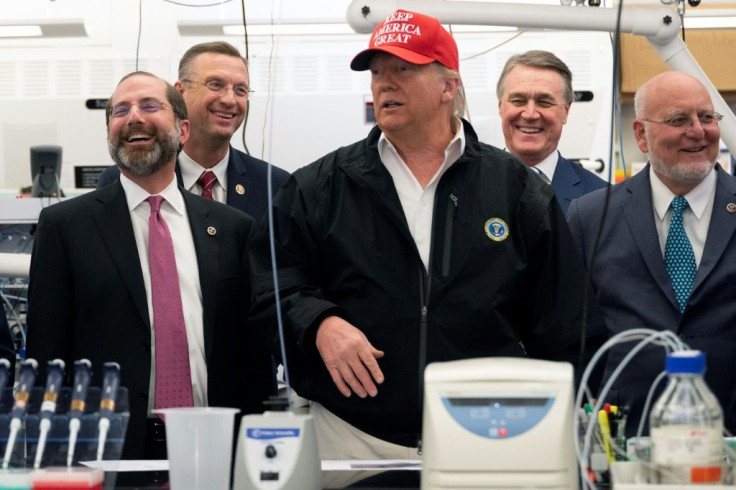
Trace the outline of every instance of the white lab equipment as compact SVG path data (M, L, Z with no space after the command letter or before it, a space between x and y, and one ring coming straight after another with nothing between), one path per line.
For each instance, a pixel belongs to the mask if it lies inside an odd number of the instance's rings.
M239 430L235 463L233 490L277 490L286 489L319 490L322 486L321 468L313 420L311 416L287 411L267 411L261 415L248 415L243 417Z
M577 487L578 477L572 434L573 406L573 367L567 363L518 358L481 358L429 364L425 371L422 490L455 489L515 489L542 488L552 490L567 490Z

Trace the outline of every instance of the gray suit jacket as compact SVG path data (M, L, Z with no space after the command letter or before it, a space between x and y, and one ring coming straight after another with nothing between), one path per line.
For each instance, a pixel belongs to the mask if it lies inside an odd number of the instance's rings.
M722 405L725 424L732 431L736 430L736 413L732 405L736 386L736 252L736 206L736 179L717 166L717 183L711 220L702 258L697 273L693 290L684 313L680 313L662 255L654 222L649 172L649 165L636 176L610 188L610 203L603 217L607 190L597 191L574 201L569 209L568 218L573 237L589 268L595 293L603 310L607 328L611 334L638 327L672 331L693 348L705 352L707 357L706 381ZM651 347L641 352L613 385L612 402L630 406L632 410L626 433L634 434L647 392L655 376L664 369L664 353L661 347ZM614 348L609 354L605 375L606 379L634 344L629 344ZM602 220L603 230L596 250L593 245Z
M93 364L92 386L101 386L102 363L113 360L121 365L121 384L129 389L130 419L123 456L134 460L143 457L150 378L152 334L141 267L124 191L117 182L102 189L47 207L40 215L30 269L27 354L45 367L49 359L62 358L69 367L77 359L88 358ZM261 402L275 391L275 379L270 354L260 345L256 333L249 328L247 316L251 301L249 253L255 225L252 218L226 205L202 198L180 188L186 205L196 252L202 294L205 352L208 381L208 401L210 405L237 407L244 413L262 412Z

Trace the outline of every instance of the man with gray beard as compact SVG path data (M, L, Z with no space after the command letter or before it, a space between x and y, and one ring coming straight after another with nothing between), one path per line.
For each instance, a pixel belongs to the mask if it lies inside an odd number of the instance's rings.
M76 359L87 358L92 362L92 385L101 386L103 362L113 361L120 364L122 385L128 387L130 416L123 459L161 459L166 457L165 427L153 410L175 406L219 406L239 408L243 414L262 411L262 401L275 392L275 377L269 353L258 342L247 321L251 295L248 255L255 224L251 217L227 205L195 195L177 185L175 171L176 157L190 130L186 106L180 93L171 85L150 73L136 72L122 78L106 107L109 152L122 173L119 181L94 192L50 206L40 214L30 270L27 354L45 367L49 359L61 358L70 367ZM172 385L180 388L172 397ZM80 454L81 459L95 456Z
M634 327L673 331L692 348L706 352L708 367L705 378L724 410L724 423L730 431L736 430L736 413L732 401L736 388L736 377L726 374L736 372L736 289L732 284L736 268L736 179L718 166L721 115L715 112L709 93L699 80L680 72L666 72L651 79L640 87L635 97L636 118L633 127L639 148L649 156L649 165L634 177L610 188L610 197L605 189L588 194L572 202L567 217L574 239L588 266L595 292L611 336ZM640 419L649 415L642 410L650 385L664 368L664 348L652 346L641 351L614 382L609 402L632 409L626 429L629 436L635 433ZM604 377L608 378L634 344L619 345L609 352Z

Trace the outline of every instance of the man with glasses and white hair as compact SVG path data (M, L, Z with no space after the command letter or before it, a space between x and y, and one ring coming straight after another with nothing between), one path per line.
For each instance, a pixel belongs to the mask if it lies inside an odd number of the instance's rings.
M104 362L120 363L122 386L128 387L130 414L123 459L161 459L166 457L165 430L154 409L182 406L219 406L239 408L243 414L263 411L262 402L275 392L275 378L270 353L260 346L247 320L251 294L249 256L255 224L252 218L228 206L187 192L177 185L174 168L181 145L186 143L190 133L186 106L180 93L171 85L150 73L136 72L122 78L107 104L108 148L121 173L119 180L101 189L45 208L40 214L30 269L27 354L44 368L49 360L60 358L70 367L76 359L88 358L92 363L92 385L101 386Z
M248 112L248 102L253 91L250 87L248 68L246 62L235 47L228 43L218 41L198 44L187 50L180 60L178 75L179 79L174 85L186 102L191 128L189 139L185 142L176 167L177 181L187 190L232 206L250 215L258 220L266 213L268 200L267 191L267 176L268 164L232 147L230 142L234 134L243 123ZM276 192L288 179L289 173L275 166L272 169L272 193ZM113 165L100 176L97 187L104 187L118 178L119 170Z
M568 219L573 235L589 269L595 291L611 336L632 328L671 329L687 344L706 353L708 369L704 378L723 406L726 428L736 431L736 416L731 401L736 389L736 315L736 289L734 285L736 266L736 180L718 165L721 114L715 112L709 93L700 81L682 72L665 72L644 83L635 96L636 118L632 125L639 148L649 156L649 165L634 177L610 188L610 197L605 189L585 195L571 204ZM627 431L629 435L635 434L640 417L649 418L643 407L650 385L664 368L665 353L663 347L649 347L637 355L613 385L610 402L631 408ZM634 344L616 346L609 354L604 375L607 379Z

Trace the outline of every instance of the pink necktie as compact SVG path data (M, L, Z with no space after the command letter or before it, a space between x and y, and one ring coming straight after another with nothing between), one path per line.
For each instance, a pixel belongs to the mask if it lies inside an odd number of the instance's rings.
M155 336L155 408L193 406L193 400L188 348L176 262L171 234L167 225L160 213L160 207L164 197L156 195L148 198L151 209L149 220L149 260Z
M214 184L217 179L215 173L208 170L203 172L197 181L200 186L201 186L202 190L201 196L207 199L213 199L213 192L212 192Z

